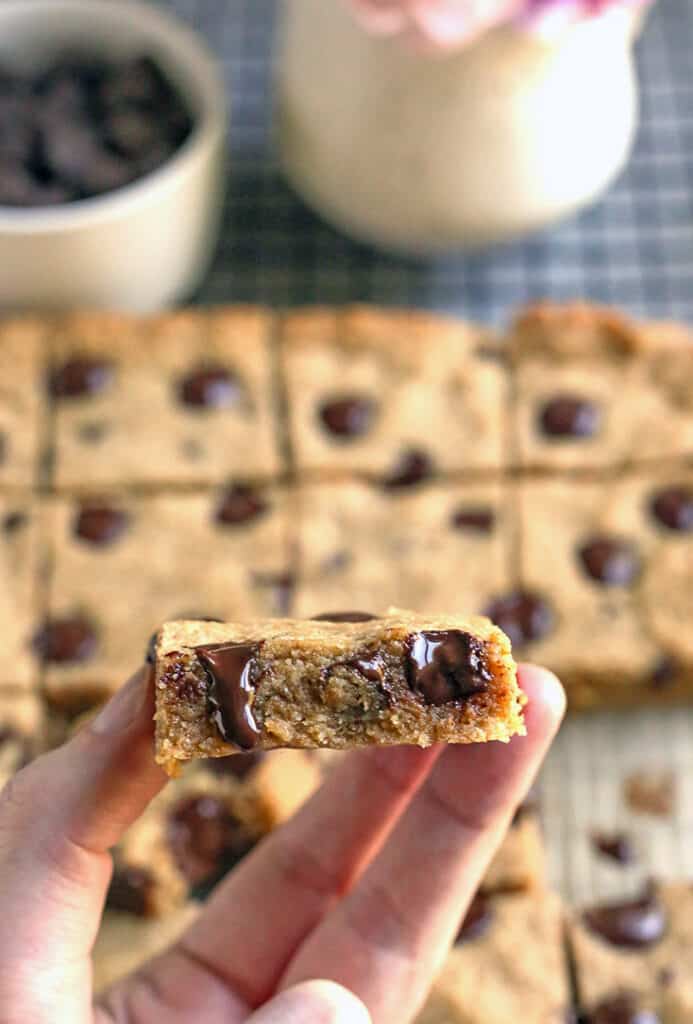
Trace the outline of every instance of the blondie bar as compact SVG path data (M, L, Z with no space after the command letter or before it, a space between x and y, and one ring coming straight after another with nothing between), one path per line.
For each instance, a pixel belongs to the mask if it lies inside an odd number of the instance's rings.
M553 668L566 684L573 707L667 702L693 697L693 640L689 626L693 615L693 472L684 469L618 476L603 482L568 480L523 481L520 485L521 557L519 592L498 596L485 611L506 631L522 655Z
M517 320L509 341L515 369L516 399L514 435L518 446L515 456L521 468L558 469L616 469L623 466L693 455L693 340L687 329L671 324L635 324L614 311L578 303L562 305L546 303L527 309Z
M301 484L290 498L291 520L296 556L296 587L293 613L299 618L346 606L371 611L391 604L429 614L467 609L480 614L494 594L509 588L511 577L511 558L516 520L511 483L432 484L413 489L391 490L357 482ZM449 566L465 567L463 572L447 572Z
M664 1024L690 1024L693 1016L693 886L688 883L654 885L638 898L620 903L593 907L573 916L570 931L579 998L590 1024L614 1021L660 1021ZM615 1015L619 1006L621 1015Z
M171 616L228 618L285 614L289 591L289 555L282 490L235 484L208 494L141 496L107 493L79 498L54 498L44 506L46 531L54 552L47 621L41 629L45 692L54 706L75 707L113 693L143 659L152 633Z
M27 488L40 483L42 467L42 437L48 405L45 400L42 383L44 348L50 329L49 321L27 317L8 319L0 322L0 375L3 383L0 395L0 487Z
M506 458L504 412L507 406L507 380L487 331L421 312L361 307L338 310L321 308L294 312L283 320L281 354L287 397L290 437L296 467L299 471L358 472L377 477L393 488L410 486L440 471L500 469Z
M177 761L228 754L236 750L287 746L343 748L368 744L420 744L506 740L523 730L522 695L517 685L510 645L504 634L484 618L425 617L394 611L382 617L333 621L275 620L230 624L195 622L166 623L160 632L157 647L156 688L157 761L175 773Z
M80 489L123 484L221 483L230 476L262 477L277 473L279 466L270 353L271 316L265 309L236 307L226 310L186 311L148 319L102 313L70 315L59 321L52 343L48 386L55 414L55 483L58 488Z
M417 1018L417 1024L486 1024L526 1020L532 1024L564 1024L571 1020L569 979L562 938L562 909L557 897L549 891L524 895L478 896L472 904L455 943L440 974L434 983L425 1007Z

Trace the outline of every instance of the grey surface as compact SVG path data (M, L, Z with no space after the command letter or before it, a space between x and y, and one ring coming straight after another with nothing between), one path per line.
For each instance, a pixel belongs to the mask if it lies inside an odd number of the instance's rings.
M486 320L503 319L514 305L536 297L583 297L622 305L638 315L681 318L693 323L693 6L689 0L659 0L637 49L642 95L642 122L631 165L600 203L557 227L526 240L475 256L459 256L423 263L390 258L344 239L313 215L283 182L273 145L271 123L272 88L270 59L276 3L272 0L160 0L200 30L222 61L233 104L232 157L228 204L222 240L213 269L198 298L202 301L262 301L274 304L358 300L427 306Z

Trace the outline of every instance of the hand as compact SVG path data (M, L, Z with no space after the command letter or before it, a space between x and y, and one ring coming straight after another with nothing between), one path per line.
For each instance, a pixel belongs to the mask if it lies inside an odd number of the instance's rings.
M0 794L0 986L3 1024L181 1024L192 1020L212 1024L386 1024L411 1020L458 929L467 906L518 805L528 789L564 713L564 695L553 675L527 666L519 677L529 700L526 712L528 735L507 744L419 748L368 749L353 753L335 768L320 791L288 824L268 837L221 884L199 917L171 949L110 990L96 1005L92 1004L90 953L97 932L112 869L109 851L167 781L152 757L153 684L148 670L141 670L70 743L38 759L16 775Z
M380 35L405 35L416 43L439 48L456 47L483 33L487 28L518 15L531 6L530 0L349 0L350 5L361 24L371 32Z

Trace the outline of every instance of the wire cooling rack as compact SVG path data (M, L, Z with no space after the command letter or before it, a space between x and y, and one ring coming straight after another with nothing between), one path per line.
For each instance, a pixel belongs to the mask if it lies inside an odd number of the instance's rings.
M442 259L424 263L392 258L346 240L311 213L283 182L273 144L271 56L276 9L275 0L160 0L203 33L222 63L232 104L231 161L227 208L221 243L210 275L197 298L203 302L260 301L275 305L356 300L424 306L488 322L503 322L514 307L536 297L589 299L620 305L636 315L693 320L693 6L689 0L660 0L636 49L642 100L640 131L630 165L600 203L550 230L485 254ZM620 894L651 873L693 876L693 711L594 714L570 720L562 732L544 773L545 819L553 878L567 896L578 900ZM673 771L679 788L674 815L659 819L632 814L622 799L623 780L633 771ZM642 857L634 868L614 867L596 858L589 839L592 829L627 829L635 838Z

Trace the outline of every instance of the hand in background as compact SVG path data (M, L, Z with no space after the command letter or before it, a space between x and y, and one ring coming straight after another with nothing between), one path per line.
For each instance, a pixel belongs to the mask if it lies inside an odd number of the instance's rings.
M320 791L289 823L269 836L221 884L201 914L173 947L112 989L93 1005L90 958L112 871L109 850L167 781L153 760L153 685L149 672L143 669L67 745L38 759L14 777L0 794L0 986L3 1024L179 1024L190 1021L219 1024L405 1024L414 1017L460 926L466 909L516 809L529 788L563 716L564 696L552 674L525 666L519 679L530 700L526 712L528 736L503 744L417 748L368 749L351 754L335 768Z

